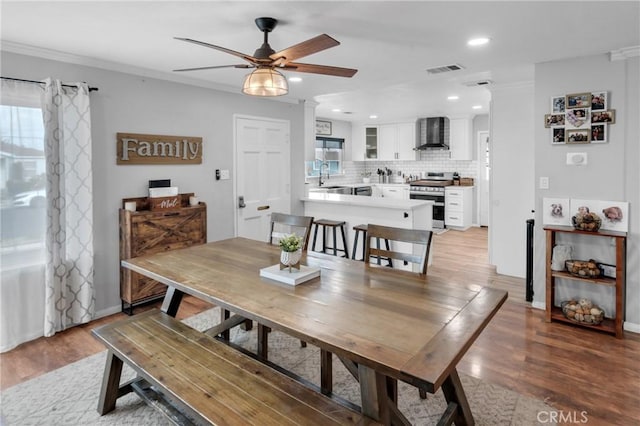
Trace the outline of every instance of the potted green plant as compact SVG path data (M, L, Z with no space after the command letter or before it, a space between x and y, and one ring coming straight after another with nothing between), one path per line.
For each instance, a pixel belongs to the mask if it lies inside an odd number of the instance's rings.
M370 183L370 179L371 173L370 171L365 171L361 172L361 174L363 183Z
M292 267L299 269L299 263L302 253L303 238L298 236L294 233L285 236L278 242L281 250L280 263L281 269L288 267L290 273Z

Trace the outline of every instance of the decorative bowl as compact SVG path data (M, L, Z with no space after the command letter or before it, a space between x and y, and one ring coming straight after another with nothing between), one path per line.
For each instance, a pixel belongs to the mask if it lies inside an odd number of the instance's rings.
M576 260L569 260L565 261L566 270L571 274L583 278L596 278L600 276L601 272L596 261L592 259L588 261Z
M579 213L572 217L572 223L575 229L586 231L590 231L595 232L599 230L602 222L601 218L595 213L591 212Z
M580 299L579 301L573 300L565 301L561 303L563 315L568 319L574 322L583 324L596 325L600 324L604 318L604 311L596 305L592 304L591 300L585 299Z

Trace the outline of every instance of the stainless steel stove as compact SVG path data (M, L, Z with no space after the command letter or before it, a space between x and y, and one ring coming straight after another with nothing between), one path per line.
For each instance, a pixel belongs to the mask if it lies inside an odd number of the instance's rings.
M444 221L445 215L445 187L453 185L453 173L443 173L428 173L424 179L411 182L410 187L410 199L425 200L429 200L434 201L433 210L433 229L445 229Z

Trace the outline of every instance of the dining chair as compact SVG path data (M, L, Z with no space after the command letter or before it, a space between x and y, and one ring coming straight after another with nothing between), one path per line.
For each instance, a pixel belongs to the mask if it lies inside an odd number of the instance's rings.
M410 262L418 265L418 274L426 277L430 250L431 246L433 233L429 230L408 229L368 224L365 248L365 264L369 267L371 255L378 258L385 257ZM418 246L420 250L413 250L413 253L400 252L393 249L393 243L390 250L388 247L381 249L378 244L375 246L371 246L370 241L375 238L378 242L381 237L390 241L409 243L414 247ZM419 394L421 399L427 399L426 391L419 389Z
M300 216L276 212L271 214L271 222L269 240L269 244L273 244L274 240L279 240L285 236L295 232L298 235L302 234L303 238L303 251L307 251L311 228L314 218L307 216ZM265 346L262 350L266 355L267 347L266 336L262 341ZM259 327L262 331L266 333L270 332L270 329L266 327ZM307 346L306 342L300 340L301 346L302 348Z
M303 250L307 250L310 234L311 226L315 218L307 216L300 216L275 212L271 214L271 222L269 240L269 244L273 244L274 239L278 240L287 235L293 233L303 236Z
M372 224L368 224L368 229L365 247L365 259L370 259L371 256L395 259L408 262L413 263L418 265L418 274L426 276L433 233L429 230L408 229L384 226ZM419 251L411 253L400 252L386 247L383 250L379 245L373 246L369 243L373 238L399 242L411 243L420 247ZM365 263L369 265L370 261Z

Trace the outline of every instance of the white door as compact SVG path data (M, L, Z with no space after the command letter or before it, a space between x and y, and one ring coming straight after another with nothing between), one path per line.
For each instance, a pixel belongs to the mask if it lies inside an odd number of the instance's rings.
M478 163L479 169L478 190L479 198L478 202L479 214L479 221L481 226L489 226L489 192L491 171L490 162L490 152L489 131L480 131L478 134Z
M270 229L270 216L272 212L290 213L290 158L289 121L235 116L236 174L236 236L267 242Z

